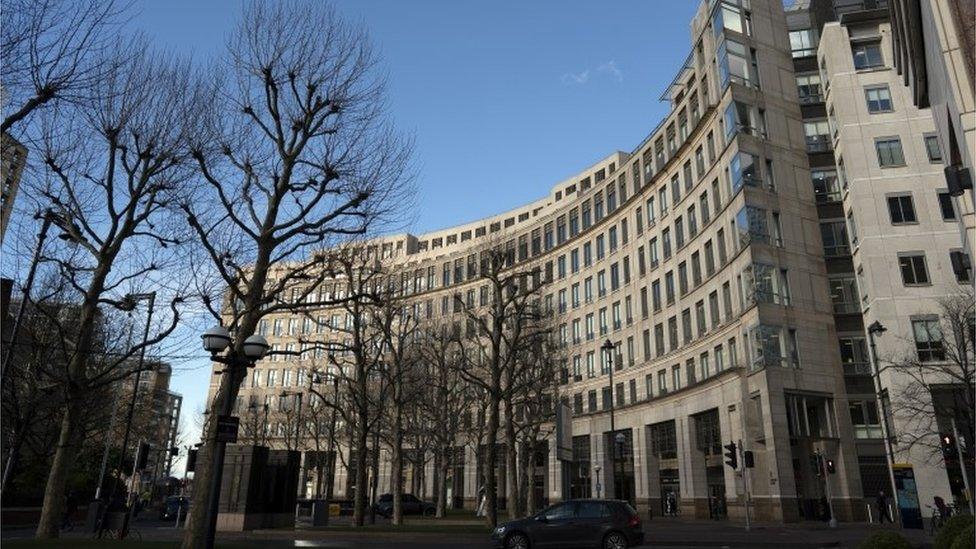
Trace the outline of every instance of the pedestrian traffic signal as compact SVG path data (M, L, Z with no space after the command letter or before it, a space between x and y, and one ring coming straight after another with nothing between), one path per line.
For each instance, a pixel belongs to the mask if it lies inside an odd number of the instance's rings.
M189 449L187 457L186 468L186 472L194 472L196 464L198 451L197 449Z
M751 451L744 451L743 453L744 463L744 467L749 468L754 468L754 453Z
M831 459L826 459L825 462L825 468L827 473L830 474L835 474L836 470L834 461Z
M738 461L737 446L734 442L724 445L725 451L724 455L726 459L725 460L725 464L735 470L738 466Z

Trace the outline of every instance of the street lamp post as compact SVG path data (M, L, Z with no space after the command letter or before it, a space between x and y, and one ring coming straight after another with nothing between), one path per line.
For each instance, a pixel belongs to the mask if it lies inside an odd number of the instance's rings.
M233 349L230 332L222 326L216 326L202 334L203 348L211 354L211 360L226 365L228 372L235 369L245 369L252 366L265 355L269 347L265 338L255 333L244 340L242 347L243 357L234 350L224 355L220 354L229 348ZM207 505L207 521L205 541L205 549L212 549L214 545L223 467L227 443L216 436L218 429L212 428L215 438L212 443L210 490ZM218 417L213 419L219 423L220 419L231 415L234 403L230 397L231 386L227 383L228 392L222 402Z
M618 481L618 457L617 446L621 444L625 437L622 433L617 433L615 427L615 401L613 375L614 370L613 359L613 354L615 350L614 344L608 339L604 343L601 348L606 354L609 374L610 404L611 455L613 464L614 490L614 497L620 498L620 492L623 492L623 479L622 470Z
M147 316L142 341L133 387L126 418L125 427L119 460L118 471L122 471L132 426L133 417L138 394L141 375L145 357L145 343L148 339L156 296L156 292L139 294L127 294L123 300L123 309L130 311L134 309L138 301L147 300L148 304ZM119 477L116 476L111 495L114 495L115 489ZM132 495L131 489L126 499L127 504ZM135 485L130 482L130 487Z
M889 477L894 513L899 513L897 498L897 488L893 471L894 453L888 421L888 412L883 396L883 387L881 383L875 340L876 335L881 336L887 329L879 322L875 321L867 327L871 357L872 375L874 383L875 397L881 413L882 435L885 441L886 461ZM879 508L879 513L883 512Z

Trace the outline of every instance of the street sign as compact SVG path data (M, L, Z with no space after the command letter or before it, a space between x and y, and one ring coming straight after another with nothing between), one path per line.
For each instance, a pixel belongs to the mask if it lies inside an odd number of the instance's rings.
M219 442L236 443L238 434L239 424L239 418L235 416L218 416L217 424L216 439Z

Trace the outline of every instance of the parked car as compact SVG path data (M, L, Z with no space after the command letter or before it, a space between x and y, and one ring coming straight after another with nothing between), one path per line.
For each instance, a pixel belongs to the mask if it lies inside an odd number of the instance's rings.
M178 512L181 518L187 516L190 505L190 498L183 496L170 496L166 498L160 512L160 520L166 520L175 519Z
M506 549L524 549L598 547L604 549L621 549L644 544L644 531L637 511L627 501L586 499L582 500L571 500L553 505L533 516L501 524L491 533L492 547Z
M414 515L433 516L436 511L436 506L432 503L423 501L417 498L412 494L402 494L402 509L403 515ZM374 506L376 513L381 516L388 518L392 517L393 511L393 498L392 494L382 494Z

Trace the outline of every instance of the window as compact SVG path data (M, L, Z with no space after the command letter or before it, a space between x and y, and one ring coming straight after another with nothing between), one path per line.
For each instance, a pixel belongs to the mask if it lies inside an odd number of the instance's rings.
M834 312L838 314L846 314L860 312L860 305L858 289L855 277L842 275L830 276L828 281L829 289Z
M825 152L832 150L832 146L829 123L825 120L818 120L804 122L804 127L806 139L806 148L809 153Z
M758 87L758 71L755 51L736 41L727 38L719 45L717 56L719 68L721 89L725 89L731 81L748 87Z
M871 87L865 89L866 100L869 113L876 113L889 112L893 111L893 105L888 85Z
M952 196L947 192L939 192L938 197L942 218L946 221L955 221L957 218Z
M876 401L872 400L867 401L859 400L851 400L849 404L850 415L855 437L859 439L875 439L883 437Z
M905 164L900 138L895 137L876 138L875 143L878 158L879 166L883 168L888 167L897 167L904 166Z
M937 318L916 319L912 320L913 334L919 360L923 362L940 361L945 359L945 351L943 345L943 339L940 325Z
M744 185L754 186L759 186L762 182L759 172L758 157L748 153L740 152L732 157L729 167L732 185L732 195L736 192Z
M811 170L811 177L815 193L815 199L817 203L824 203L840 201L842 197L839 181L835 170Z
M814 104L824 102L823 93L821 83L821 79L819 73L808 73L810 74L797 75L796 79L800 103L803 104Z
M845 222L841 221L821 222L821 232L824 249L825 257L833 257L845 255L850 255L850 245L847 234L847 227Z
M726 2L722 2L721 6L715 10L713 18L713 31L716 36L724 29L747 35L751 35L751 26L750 15L748 11L744 10L742 4L748 7L748 2L744 2L733 0Z
M906 286L913 285L926 285L930 282L928 276L925 261L924 253L920 252L913 252L909 253L899 253L899 265L901 272L903 281Z
M811 29L803 29L789 32L792 55L795 58L812 56L816 54L818 43L818 38L815 30Z
M943 162L943 159L937 135L924 135L924 141L928 158L931 163L939 163Z
M881 50L881 44L880 40L857 42L852 44L852 53L855 68L859 70L882 66L884 62Z
M917 223L917 217L914 208L912 196L908 195L891 196L887 197L888 207L892 224L900 224Z

